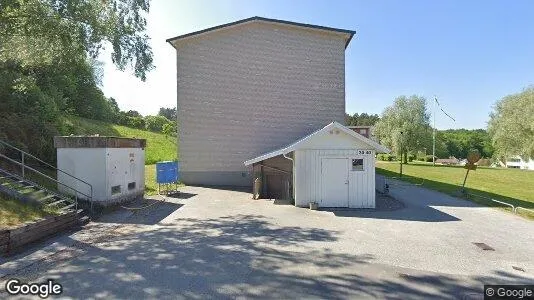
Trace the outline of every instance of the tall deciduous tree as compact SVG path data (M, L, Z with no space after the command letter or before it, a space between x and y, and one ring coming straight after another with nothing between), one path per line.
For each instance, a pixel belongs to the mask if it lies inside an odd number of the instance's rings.
M445 143L448 155L458 158L466 158L468 153L473 149L478 150L482 157L489 158L493 156L493 149L490 137L487 131L483 129L476 129L472 130L462 129L447 129L449 130L438 131L436 140L441 141Z
M176 107L172 108L170 108L160 107L158 115L163 116L172 121L176 121L177 115L176 116L177 110L176 112Z
M356 113L352 115L346 114L345 118L345 122L347 126L372 126L376 124L380 118L378 114L372 114L362 113L360 114Z
M103 47L111 48L111 59L120 70L131 69L136 76L144 80L148 71L152 68L152 54L145 31L146 25L145 16L149 8L149 0L0 0L0 138L7 140L43 158L53 161L56 157L52 142L52 136L60 134L69 127L63 124L62 115L71 114L89 118L109 121L118 119L116 105L106 99L99 87L101 83L101 68L95 60ZM144 126L144 120L140 118L132 118L139 127Z
M513 156L518 155L526 159L530 158L534 159L534 87L530 87L519 93L510 95L497 102L492 113L490 115L490 119L488 123L488 128L497 157L503 159Z
M380 142L399 154L403 155L405 164L407 161L407 152L422 150L428 138L431 133L429 123L429 114L427 110L425 98L414 95L409 97L403 96L396 98L393 105L386 108L383 112L379 120L376 124L375 133Z
M145 81L146 74L153 66L152 52L148 43L149 39L145 32L146 22L144 15L149 9L149 0L0 0L0 60L9 60L14 61L25 67L36 67L47 65L77 62L88 57L97 58L103 46L110 44L112 49L111 58L114 64L121 70L130 67L136 76Z

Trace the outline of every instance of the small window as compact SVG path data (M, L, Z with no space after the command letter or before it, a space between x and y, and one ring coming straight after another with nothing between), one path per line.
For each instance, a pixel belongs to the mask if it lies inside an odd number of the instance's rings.
M111 194L113 195L122 193L121 192L121 186L119 185L115 186L112 186L111 189Z
M361 129L360 132L360 134L365 135L367 134L367 129Z
M131 190L135 189L136 186L136 182L131 182L129 183L128 184L128 190Z
M352 170L355 171L364 171L364 160L362 159L352 159Z

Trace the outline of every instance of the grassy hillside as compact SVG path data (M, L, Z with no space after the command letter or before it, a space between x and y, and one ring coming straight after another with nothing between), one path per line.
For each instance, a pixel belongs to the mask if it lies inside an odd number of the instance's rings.
M466 187L470 193L480 195L498 200L503 200L516 206L534 209L534 192L530 187L534 181L534 171L514 169L492 168L487 168L481 167L476 170L470 172L466 183ZM457 195L465 176L466 171L463 167L439 166L434 167L430 164L416 163L411 163L407 165L403 165L403 180L409 181L415 183L423 182L423 186L453 195ZM399 163L376 161L377 173L389 176L398 176L399 168ZM473 198L474 201L490 206L496 205L482 198Z
M102 136L114 136L147 139L147 146L145 154L145 164L153 164L159 161L169 160L173 160L177 159L177 139L174 137L168 137L162 134L138 129L131 128L99 121L86 119L77 117L62 118L63 131L77 135L91 135L98 134Z
M11 199L1 194L0 195L0 228L2 228L19 225L25 222L32 221L43 217L52 213L44 210L35 206L23 203L18 200Z

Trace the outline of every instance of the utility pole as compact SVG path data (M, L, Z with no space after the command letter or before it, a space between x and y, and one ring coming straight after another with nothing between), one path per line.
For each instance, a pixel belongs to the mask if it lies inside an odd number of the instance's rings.
M435 142L436 134L435 113L436 115L435 110L437 101L437 97L435 96L434 95L433 112L433 149L432 153L433 159L432 157L433 166L435 166Z
M403 140L403 133L401 130L400 135L401 133L400 146L400 176L399 176L401 179L403 172Z

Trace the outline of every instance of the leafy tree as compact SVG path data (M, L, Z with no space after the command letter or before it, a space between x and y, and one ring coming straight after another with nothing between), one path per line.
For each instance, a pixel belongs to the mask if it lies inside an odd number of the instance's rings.
M130 66L136 76L145 81L147 71L153 68L152 52L148 43L149 39L145 32L146 28L146 21L144 15L149 9L149 0L109 0L105 1L97 0L76 1L68 0L2 0L0 10L0 44L4 51L0 51L0 60L10 60L18 62L24 67L31 67L68 63L89 57L96 58L106 43L110 44L113 50L111 56L113 62L121 71Z
M134 110L130 110L125 113L125 114L130 117L133 117L142 118L142 115L138 112Z
M493 153L493 149L490 137L487 131L483 129L468 130L466 129L447 129L449 130L439 131L437 135L437 139L445 143L448 156L454 156L458 158L466 158L468 153L472 149L478 150L482 157L492 157Z
M360 114L356 113L352 115L352 116L348 114L345 115L345 124L348 126L373 126L378 122L380 118L378 114L370 114L364 113Z
M529 158L534 159L534 87L530 87L517 94L509 95L498 101L494 107L493 111L490 115L490 119L488 123L488 131L491 137L492 144L495 149L495 155L502 160L511 156L518 155L525 159Z
M111 56L112 60L117 67L122 70L131 68L136 76L144 80L148 71L152 68L152 54L145 31L146 23L144 15L149 9L148 0L87 0L83 1L63 0L0 0L0 112L0 138L6 139L41 157L55 159L52 137L62 130L61 115L70 114L107 121L117 119L118 106L107 100L100 89L101 79L99 63L94 60L105 45L111 45L113 50ZM140 118L133 120L127 119L132 124L144 127L144 120Z
M146 125L145 120L141 117L127 117L127 119L126 126L134 128L143 129L145 129Z
M156 132L162 132L163 128L164 125L170 123L170 121L166 118L162 116L146 116L145 119L146 129Z
M177 110L176 112L176 107L172 108L168 108L160 107L158 115L161 116L166 117L167 119L172 121L177 119L177 114L176 116Z
M120 109L116 100L112 97L111 96L108 100L110 111L113 117L113 122L117 122L117 118L119 118L120 110Z
M379 141L399 154L403 157L404 163L407 163L407 156L408 152L415 152L425 147L425 142L431 134L429 123L429 114L427 110L425 98L414 95L409 97L403 96L396 98L393 105L386 108L383 112L375 127L375 135L378 137Z
M433 141L432 135L434 130L429 126L427 126L424 131L425 133L421 138L421 146L415 153L418 160L427 161L432 161ZM439 158L446 158L451 156L447 150L447 146L442 137L440 131L436 131L435 156Z
M176 121L172 121L168 123L163 125L162 132L164 134L168 137L173 136L177 136L177 123Z

